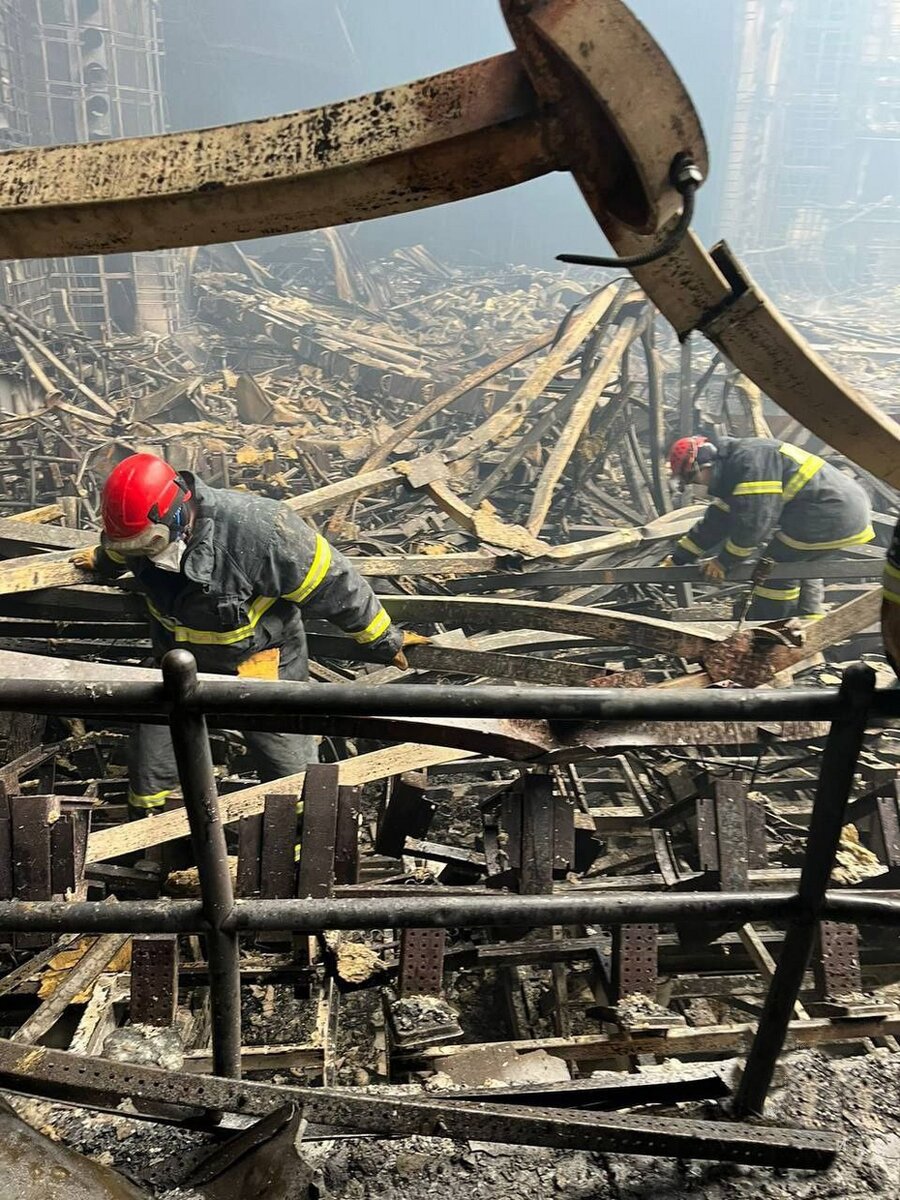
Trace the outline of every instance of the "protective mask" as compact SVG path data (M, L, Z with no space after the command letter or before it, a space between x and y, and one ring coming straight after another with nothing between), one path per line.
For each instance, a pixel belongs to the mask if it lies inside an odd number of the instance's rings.
M156 554L148 557L150 562L160 569L175 573L179 572L186 549L186 541L180 537L170 542L163 550Z

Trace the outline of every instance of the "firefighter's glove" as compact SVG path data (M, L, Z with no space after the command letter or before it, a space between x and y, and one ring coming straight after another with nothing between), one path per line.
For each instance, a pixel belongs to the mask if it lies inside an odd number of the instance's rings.
M392 665L402 670L408 669L409 665L405 652L404 652L407 647L415 645L427 645L431 644L431 638L409 631L403 631L403 642L401 648L394 657L392 661Z
M660 566L665 568L674 567L676 564L674 559L674 555L670 553L661 561Z
M726 577L726 572L724 567L718 559L709 559L700 564L700 572L705 579L715 584L719 584L725 581Z
M86 571L93 571L97 569L99 546L85 547L71 555L70 560L76 568Z

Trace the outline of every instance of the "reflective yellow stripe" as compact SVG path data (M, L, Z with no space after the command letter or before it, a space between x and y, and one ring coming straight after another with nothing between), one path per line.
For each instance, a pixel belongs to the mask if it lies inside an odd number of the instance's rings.
M712 506L726 513L731 511L730 505L720 498L714 498L712 502Z
M353 635L355 640L360 644L366 644L375 641L383 635L391 624L391 619L382 606L376 615L364 629Z
M216 631L196 629L178 624L174 619L162 614L146 596L145 601L151 614L173 637L176 642L209 645L230 645L244 640L250 636L261 618L277 601L278 597L259 597L253 600L248 607L248 623L236 629L228 631Z
M111 549L104 548L104 552L110 560L119 565L123 565L127 562L126 557Z
M677 542L678 547L694 555L699 556L703 554L704 550L688 536L686 535Z
M894 604L900 604L900 593L891 589L890 584L896 584L900 579L900 570L888 561L884 564L883 583L883 598L887 601Z
M128 796L128 804L134 807L149 809L163 806L171 793L171 788L154 794L144 795L139 795L130 790Z
M736 544L729 538L725 544L724 548L726 552L736 557L746 557L753 553L756 548L755 546L747 547L743 547Z
M301 857L301 843L296 843L294 847L294 859L295 863L300 861Z
M809 481L825 464L823 459L816 455L802 451L788 443L783 443L779 448L781 453L799 465L798 469L784 487L784 503L790 502Z
M811 457L810 453L790 443L782 443L779 447L779 452L799 465L803 465Z
M760 495L769 494L778 495L782 494L783 488L782 480L757 480L738 484L733 491L732 496L751 495Z
M799 614L799 619L805 621L815 622L823 619L825 615L824 613L806 613L802 614Z
M800 594L800 587L798 586L783 589L771 588L760 585L756 585L753 590L754 595L762 598L780 601L788 601L798 599Z
M776 535L777 540L792 548L804 550L815 551L837 549L849 546L868 543L874 539L875 535L874 530L870 524L865 530L845 538L824 542L806 542L795 539L780 531Z
M321 535L317 534L315 550L312 562L306 575L300 585L294 590L285 594L283 598L302 605L324 580L332 561L332 553L330 545Z

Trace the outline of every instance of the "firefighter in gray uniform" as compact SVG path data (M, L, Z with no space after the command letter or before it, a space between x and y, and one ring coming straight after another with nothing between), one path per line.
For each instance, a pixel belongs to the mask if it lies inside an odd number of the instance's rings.
M768 557L779 563L808 561L821 558L841 549L870 542L874 538L869 501L860 484L816 455L779 439L722 437L715 444L705 437L680 438L669 451L672 474L683 482L706 484L712 500L701 519L680 539L668 562L676 566L702 559L701 572L713 582L723 581L734 568L754 558ZM813 620L824 615L824 582L820 579L805 580L780 578L755 585L748 615L751 620L774 620L796 616Z
M136 453L117 465L105 483L102 502L103 530L101 546L74 555L77 565L113 576L130 568L148 609L155 660L176 646L190 649L201 672L270 679L307 680L308 662L304 617L327 619L376 652L377 659L404 667L403 643L427 640L397 629L369 586L349 561L282 503L249 493L211 488L190 472L178 472L156 456ZM129 803L136 816L160 810L179 780L167 726L140 725L132 744ZM248 731L244 737L263 782L298 772L318 758L315 739L307 735Z

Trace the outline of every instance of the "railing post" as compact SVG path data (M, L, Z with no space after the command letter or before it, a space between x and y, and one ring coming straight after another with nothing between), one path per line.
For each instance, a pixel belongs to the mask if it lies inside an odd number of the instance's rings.
M212 1022L213 1073L221 1076L241 1078L241 1016L238 936L223 927L234 907L234 895L228 864L224 829L220 818L212 758L205 715L188 705L197 688L197 669L194 657L186 650L172 650L163 658L162 667L165 694L171 706L169 720L173 744L198 872L204 918L209 927L206 935Z
M762 1113L812 949L845 817L845 811L866 729L866 723L875 687L875 674L871 668L858 663L845 669L840 691L846 709L832 723L824 749L798 889L798 916L787 928L779 959L732 1107L735 1117Z

